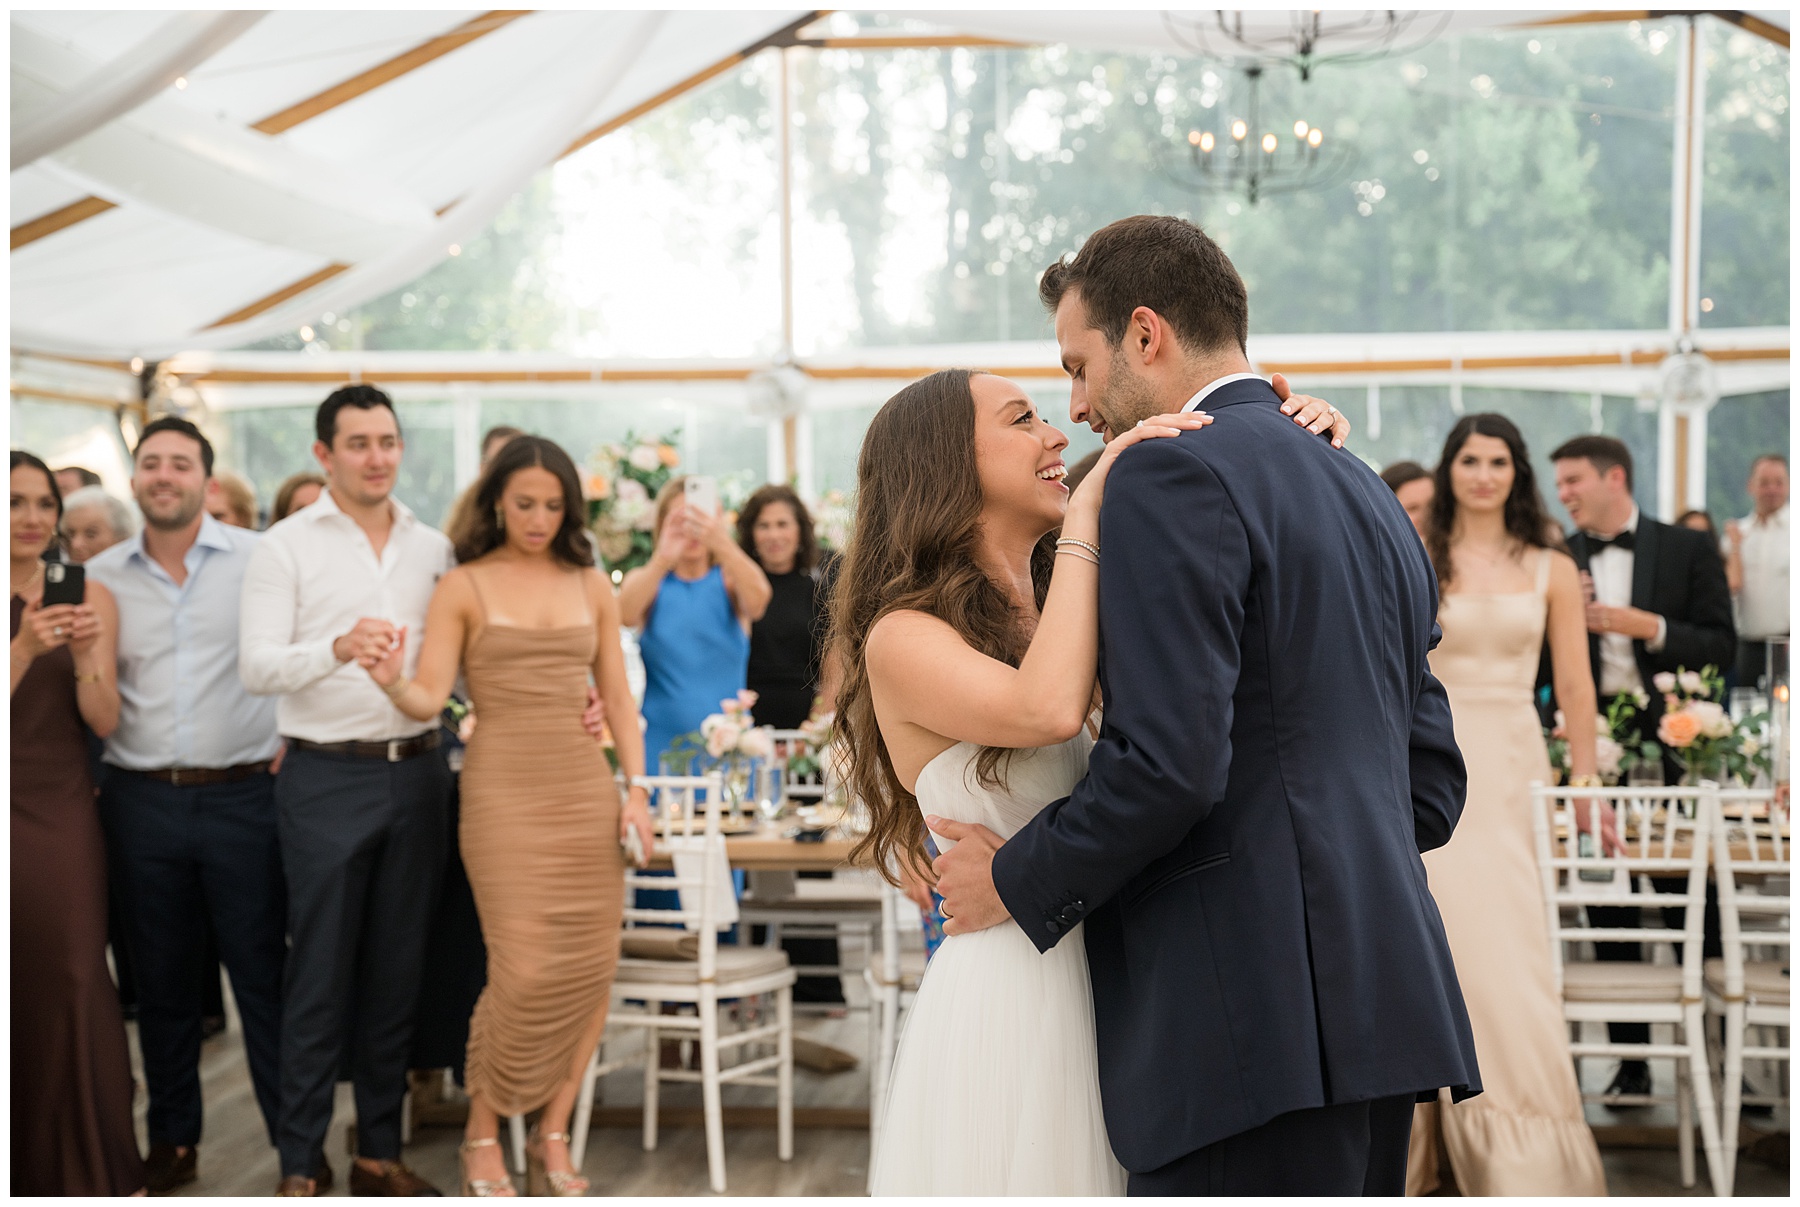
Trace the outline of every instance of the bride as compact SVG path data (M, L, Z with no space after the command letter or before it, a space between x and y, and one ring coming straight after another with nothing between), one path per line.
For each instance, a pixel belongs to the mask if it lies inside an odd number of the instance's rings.
M1106 478L1124 448L1210 424L1203 412L1160 416L1114 438L1073 496L1063 483L1065 437L1014 382L966 370L946 370L914 383L890 398L869 426L858 463L857 519L834 604L834 627L845 670L837 709L854 791L868 804L874 824L856 855L891 874L901 867L927 879L925 814L978 823L1008 838L1045 805L1068 794L1085 772L1096 692L1099 515ZM904 1029L871 1165L875 1195L998 1194L1118 1195L1127 1179L1110 1148L1102 1115L1086 954L1082 942L1064 942L1041 955L1016 925L948 937L933 958ZM1282 408L1316 432L1330 426L1335 414L1320 400L1295 397Z

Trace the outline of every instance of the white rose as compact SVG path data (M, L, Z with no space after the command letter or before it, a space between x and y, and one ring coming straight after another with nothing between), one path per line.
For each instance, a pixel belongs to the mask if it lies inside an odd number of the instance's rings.
M648 501L640 500L629 500L621 498L615 500L612 510L612 515L619 524L625 527L648 530L654 520L654 509Z
M614 493L616 501L621 503L628 502L641 505L649 502L650 498L646 486L634 479L626 478L619 481L616 485Z
M1668 694L1675 691L1677 683L1676 676L1670 672L1661 672L1653 676L1653 684L1659 693Z
M758 759L768 759L773 753L773 744L765 728L752 728L743 735L738 744L738 752L748 757Z
M713 758L719 758L730 752L737 746L743 735L741 727L727 719L721 718L707 738L707 752Z
M1602 775L1617 775L1621 768L1624 747L1609 737L1601 736L1596 739L1596 770Z
M1691 703L1686 710L1699 722L1703 734L1709 738L1721 738L1729 736L1733 731L1733 724L1722 706L1714 702L1701 700Z
M629 455L629 464L636 470L646 473L652 472L661 467L661 457L656 445L640 444L633 448Z
M1754 758L1761 749L1761 744L1754 736L1746 735L1739 745L1739 753L1748 758Z
M1682 691L1693 696L1703 696L1707 694L1705 682L1700 673L1688 670L1682 670L1677 677L1678 682Z
M1640 689L1634 693L1634 702L1640 710L1648 707L1650 700L1648 694Z

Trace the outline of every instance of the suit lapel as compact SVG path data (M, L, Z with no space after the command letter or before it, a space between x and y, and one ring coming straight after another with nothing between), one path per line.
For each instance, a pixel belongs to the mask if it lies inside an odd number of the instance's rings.
M1631 606L1642 610L1654 610L1651 605L1654 590L1656 562L1660 546L1659 524L1641 515L1635 538L1634 563L1631 597Z

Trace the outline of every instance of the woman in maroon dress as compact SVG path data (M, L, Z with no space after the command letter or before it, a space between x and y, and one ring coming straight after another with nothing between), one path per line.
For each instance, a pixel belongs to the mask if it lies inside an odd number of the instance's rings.
M120 708L115 667L117 616L113 596L97 583L87 584L85 604L43 607L44 556L53 544L61 516L61 497L48 467L32 455L14 451L10 457L12 781L11 814L11 923L12 1193L16 1195L124 1195L141 1191L146 1183L132 1121L133 1084L126 1036L114 986L105 962L107 895L104 846L89 769L86 728L103 737L116 726Z

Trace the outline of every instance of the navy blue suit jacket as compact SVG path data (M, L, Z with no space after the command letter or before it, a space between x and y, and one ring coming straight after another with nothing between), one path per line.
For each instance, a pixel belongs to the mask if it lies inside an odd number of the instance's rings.
M1394 495L1363 463L1283 417L1266 382L1229 382L1204 401L1214 425L1127 449L1109 477L1101 522L1102 729L1085 780L1002 846L993 863L994 882L1017 924L1045 951L1085 920L1106 1118L1116 1156L1139 1173L1294 1110L1451 1088L1460 1097L1480 1090L1474 1047L1449 948L1419 853L1446 843L1462 811L1466 779L1445 692L1429 671L1426 652L1438 641L1436 580L1420 541Z

